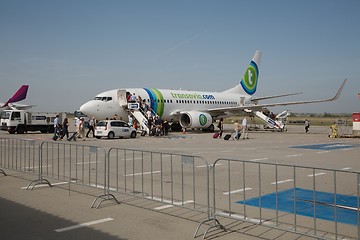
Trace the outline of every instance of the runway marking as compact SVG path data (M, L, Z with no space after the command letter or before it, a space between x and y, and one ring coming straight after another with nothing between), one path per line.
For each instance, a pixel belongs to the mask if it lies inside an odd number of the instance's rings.
M345 148L340 150L344 151L348 151L352 149L349 148Z
M208 166L206 165L201 165L197 166L197 168L203 168ZM216 163L218 164L215 164L215 166L219 166L223 164L220 163Z
M98 220L85 223L83 223L76 225L63 228L59 229L54 230L57 232L63 232L72 230L77 229L83 227L89 226L102 223L114 220L115 219L109 218L106 218Z
M161 173L161 171L154 171L152 172L137 173L124 175L126 177L131 177L139 175L143 175L154 174Z
M284 157L290 157L288 158L292 157L296 157L304 155L302 154L295 154L293 155L287 155Z
M325 153L331 152L329 151L320 151L316 153L320 154Z
M348 167L340 169L341 170L351 170L351 167Z
M249 199L239 201L235 202L239 204L244 204L255 207L260 207L266 209L270 209L285 212L292 214L296 213L298 215L313 218L325 220L352 225L357 226L359 210L358 206L359 198L358 196L350 195L336 194L335 197L333 192L326 192L316 191L314 195L314 190L296 188L292 188L281 191L272 193Z
M225 192L222 194L227 195L228 195L236 193L245 191L253 189L251 188L244 188L246 189L242 189L234 190L229 192Z
M40 185L35 185L34 188L49 187L49 185L47 184L38 184ZM68 184L70 182L60 182L58 183L54 183L50 184L53 186L60 185ZM28 189L28 187L21 187L22 190L24 190Z
M99 163L101 161L90 161L86 162L76 163L76 165L83 165L95 163Z
M259 158L257 159L252 159L248 161L258 161L267 160L270 158Z
M169 208L176 206L181 206L187 204L195 202L192 200L190 200L182 202L174 202L176 201L172 202L171 200L166 200L159 198L155 197L151 198L153 197L145 197L148 199L157 201L162 202L168 204L166 205L165 205L153 208L155 210L161 210Z
M275 182L270 183L273 185L278 184L290 182L293 182L293 179L288 179L286 180Z
M309 177L315 177L313 176L317 177L316 176L324 175L327 173L318 173L314 174L306 175Z
M158 207L154 208L154 210L163 210L169 208L174 207L174 205L165 205Z
M217 215L225 217L229 217L239 220L246 220L246 221L258 224L260 223L268 225L266 222L263 222L258 219L255 219L244 216L243 215L233 214L229 215L231 214L224 212L219 212L215 214L217 214Z
M31 166L33 167L29 166L31 167L24 167L24 170L28 170L39 169L39 166ZM43 165L42 168L44 168L52 166L53 165Z

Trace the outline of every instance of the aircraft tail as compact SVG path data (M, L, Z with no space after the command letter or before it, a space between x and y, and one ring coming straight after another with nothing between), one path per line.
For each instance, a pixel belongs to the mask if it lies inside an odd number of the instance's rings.
M2 107L6 107L7 106L11 103L18 102L25 99L26 98L29 85L22 85L17 91Z
M236 86L230 89L223 91L225 93L230 93L245 94L252 95L256 92L259 74L259 69L261 56L261 52L256 50L255 54L245 72L239 84Z

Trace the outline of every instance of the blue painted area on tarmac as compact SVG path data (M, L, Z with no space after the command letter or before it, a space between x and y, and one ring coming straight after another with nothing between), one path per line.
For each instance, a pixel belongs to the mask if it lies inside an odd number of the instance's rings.
M360 145L355 144L337 143L328 143L324 144L319 144L309 145L293 146L289 148L301 148L305 149L322 150L333 150L351 148L357 147Z
M315 214L316 218L331 221L335 221L335 208L336 210L336 216L337 222L353 225L359 225L358 216L359 218L358 211L359 197L347 195L336 194L336 196L332 193L308 190L299 188L294 188L278 192L278 210L284 212L295 213L294 200L294 196L296 196L296 214L313 218L314 216L314 202L315 204L316 213ZM235 203L259 207L261 202L262 208L276 210L276 193L270 193L272 194L265 195L260 198L254 198L243 201L239 201Z

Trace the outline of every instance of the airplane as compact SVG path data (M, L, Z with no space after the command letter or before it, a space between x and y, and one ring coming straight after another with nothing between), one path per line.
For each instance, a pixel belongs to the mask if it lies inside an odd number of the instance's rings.
M26 98L29 85L22 85L13 95L12 97L8 99L6 103L0 103L0 115L4 110L13 109L27 109L32 107L33 106L21 104L15 104L13 103L18 102L23 100Z
M85 103L80 107L80 111L90 117L94 117L98 119L110 118L115 115L124 120L127 119L130 113L134 114L131 105L127 100L128 94L135 94L135 96L140 96L142 100L146 102L157 115L163 119L167 119L171 124L172 130L180 130L183 128L196 128L207 129L213 132L214 128L213 122L222 117L227 117L233 115L238 115L243 112L248 113L254 112L260 113L263 108L279 106L326 102L338 99L343 89L347 79L344 80L334 97L326 99L290 102L270 103L260 104L260 101L270 99L294 95L300 93L294 93L262 97L255 97L254 95L257 89L261 51L256 51L240 82L234 87L221 92L212 92L164 89L148 88L123 88L106 91L99 94L92 100ZM145 117L135 116L141 125L148 122Z

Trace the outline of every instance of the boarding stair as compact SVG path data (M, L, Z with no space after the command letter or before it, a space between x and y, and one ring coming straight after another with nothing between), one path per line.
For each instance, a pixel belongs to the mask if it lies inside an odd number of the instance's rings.
M146 113L140 108L139 103L128 103L128 110L131 115L138 121L141 127L142 131L147 133L148 134L149 134L148 121L146 115Z
M267 124L267 126L273 129L278 129L276 130L282 131L285 129L285 125L286 119L289 114L289 112L290 111L286 110L277 115L275 119L273 119L263 113L264 112L258 111L254 111L253 113L265 123Z

